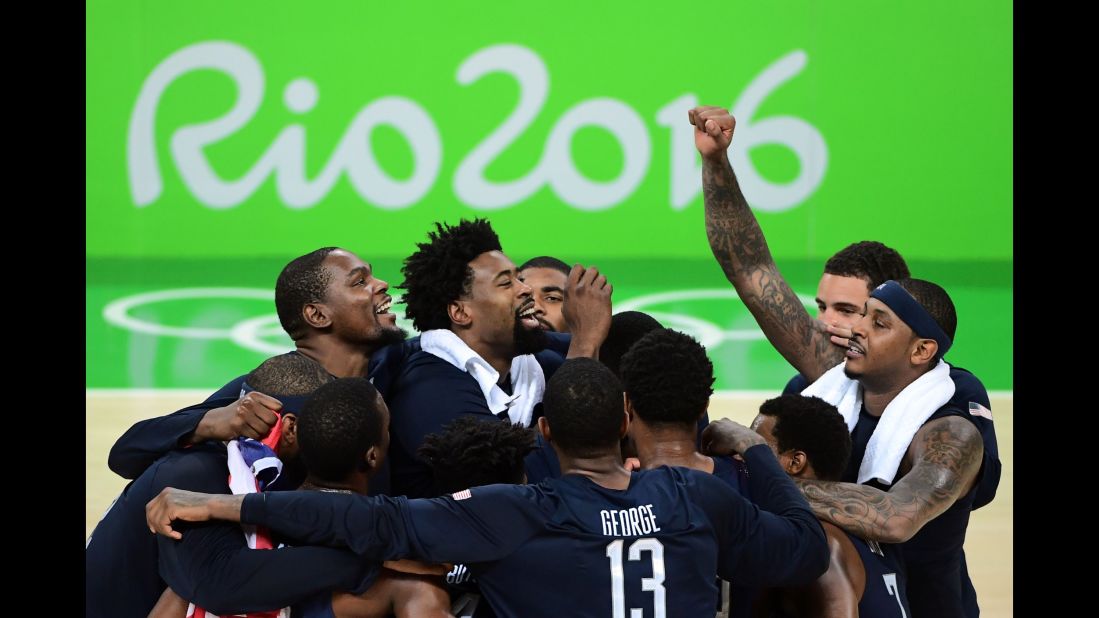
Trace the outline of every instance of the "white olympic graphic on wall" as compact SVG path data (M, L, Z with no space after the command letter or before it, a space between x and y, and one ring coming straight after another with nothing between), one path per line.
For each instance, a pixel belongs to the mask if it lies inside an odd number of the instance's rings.
M160 290L128 296L114 300L104 307L102 314L105 322L131 332L149 335L190 339L228 340L242 348L263 354L280 354L294 349L292 342L283 330L276 314L272 312L261 313L222 328L164 324L135 316L133 310L152 304L179 301L253 300L274 303L274 291L258 288L224 287L203 287ZM709 320L679 311L659 310L659 306L698 301L740 301L737 293L730 289L702 288L667 291L637 296L614 304L615 313L626 311L642 311L649 314L666 327L676 329L694 337L703 345L710 349L727 342L762 340L766 336L755 326L748 328L725 328ZM403 317L403 305L395 302L393 308L399 326L412 333L416 332L411 323ZM799 293L798 298L810 311L815 309L815 298Z

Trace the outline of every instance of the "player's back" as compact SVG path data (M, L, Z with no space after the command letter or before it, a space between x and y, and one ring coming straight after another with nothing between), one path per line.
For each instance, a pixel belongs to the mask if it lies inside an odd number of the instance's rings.
M346 544L355 553L377 560L411 557L428 562L459 562L471 566L483 594L500 616L591 616L625 618L627 610L640 609L644 615L712 616L717 592L714 576L742 578L744 585L790 586L810 583L826 570L830 556L821 525L765 444L756 444L742 453L751 471L750 492L766 513L710 474L690 469L664 467L632 474L627 489L611 491L574 472L536 485L493 485L478 487L435 499L418 500L284 491L245 497L240 512L241 523L263 525L312 544Z
M627 490L605 489L583 476L569 475L537 485L543 512L546 516L544 528L529 538L518 550L495 562L471 565L484 594L500 616L593 616L617 618L632 614L631 609L641 609L644 616L686 615L713 615L716 590L714 575L718 568L719 546L727 535L716 529L707 504L699 502L699 493L721 486L730 508L754 508L742 500L733 506L733 492L711 476L692 470L665 467L633 473Z
M857 551L865 569L865 589L858 605L860 616L872 616L877 618L904 617L913 615L908 605L906 584L899 546L882 545L872 541L868 542L850 533L846 533Z

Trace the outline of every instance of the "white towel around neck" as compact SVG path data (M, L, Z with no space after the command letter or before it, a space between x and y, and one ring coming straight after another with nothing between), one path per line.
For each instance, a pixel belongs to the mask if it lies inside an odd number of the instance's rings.
M512 359L510 372L513 395L508 395L498 386L500 374L454 333L446 329L435 329L422 332L420 340L421 349L470 374L477 382L492 413L498 414L506 409L512 424L530 427L534 406L542 401L545 389L545 377L541 367L534 356L530 354L518 356Z
M857 484L874 479L891 486L903 458L915 434L927 419L954 396L955 385L949 374L950 366L941 359L936 366L903 389L886 407L868 443L859 469ZM846 422L850 432L854 430L862 407L863 395L859 382L846 376L844 372L846 361L828 371L802 391L801 395L818 397L836 406Z

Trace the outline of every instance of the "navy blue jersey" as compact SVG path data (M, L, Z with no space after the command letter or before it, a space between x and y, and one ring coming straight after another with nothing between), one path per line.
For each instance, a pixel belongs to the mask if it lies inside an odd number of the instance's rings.
M310 543L346 545L370 560L412 557L429 562L463 562L471 567L487 600L499 616L608 616L624 618L631 608L642 608L647 614L699 616L712 614L717 593L714 576L736 577L753 584L796 585L815 580L828 566L828 551L822 528L789 478L781 470L767 446L758 445L747 452L753 496L776 514L759 510L714 476L689 469L664 467L633 473L627 490L605 489L583 476L570 474L535 485L495 485L475 488L445 497L427 500L285 492L246 496L241 511L242 522L265 525Z
M969 594L975 595L968 573L963 573L962 564L964 555L963 546L969 519L977 489L975 487L956 501L948 510L929 522L908 541L902 544L904 561L907 570L909 602L916 616L965 616L965 597ZM927 422L948 416L958 416L973 421L973 417L969 413L947 404L929 418Z
M977 377L964 368L951 366L950 375L955 384L955 393L948 404L960 409L969 411L972 420L981 433L984 449L983 462L978 474L977 488L972 509L977 509L991 502L995 496L1001 476L1001 463L999 458L997 440L991 416L991 405L986 389ZM798 374L789 380L782 394L799 394L810 384L804 376ZM862 450L856 459L854 451L849 464L854 464L856 472L862 457Z
M752 501L749 485L749 474L747 466L744 462L728 456L716 456L712 458L714 465L713 475L724 482L748 500ZM758 592L758 587L742 585L738 582L730 582L729 603L726 609L728 618L745 618L750 616L752 601ZM720 608L724 605L719 594L718 607Z
M907 574L908 600L916 616L939 616L946 617L965 616L966 597L971 595L975 598L971 580L962 568L965 535L977 488L976 486L957 500L944 512L924 525L911 539L901 545ZM859 465L869 439L880 418L869 415L864 408L852 433L852 447L851 460L841 481L856 482ZM970 414L968 408L962 408L956 397L932 414L924 423L949 416L959 416L977 424L975 419L988 420ZM869 485L888 491L888 486L870 480Z
M881 545L875 542L868 542L856 536L846 533L858 552L866 573L864 592L858 606L859 616L877 618L910 618L914 615L909 607L907 596L904 570L897 546Z
M858 615L863 618L913 618L907 600L903 563L900 558L898 546L883 545L867 541L841 530L848 537L855 549L865 572L865 586L857 607ZM756 615L764 615L768 618L810 618L811 614L805 615L811 608L797 609L787 596L789 591L775 589L767 591L763 607L757 608Z
M474 416L488 420L502 421L501 417L491 412L478 383L470 374L427 352L418 351L408 357L402 370L391 386L387 402L391 414L389 462L390 476L390 495L404 495L410 497L433 497L441 493L435 489L431 468L415 454L427 435L441 432L447 423L462 416ZM555 367L544 363L545 358L560 357L553 353L536 355L548 380ZM542 453L544 471L551 471L554 458ZM533 419L542 416L542 404L538 403L534 408Z
M208 493L228 493L225 447L212 443L171 452L150 465L137 479L129 484L95 528L86 548L86 616L145 616L151 610L167 585L182 596L214 612L267 610L282 607L318 591L337 589L365 589L377 572L349 551L329 548L307 547L269 551L248 550L240 527L235 524L179 524L184 539L178 541L150 534L145 521L145 505L167 486Z
M990 503L995 496L1001 476L1001 463L999 457L997 440L991 416L991 405L987 391L978 378L966 369L952 366L950 376L955 384L955 393L948 405L968 412L970 420L975 424L981 434L984 447L984 453L973 503L973 510Z
M399 343L389 345L372 354L368 367L368 376L375 387L387 401L389 391L397 377L402 371L407 360L412 354L421 350L420 337L416 336ZM560 365L567 354L571 341L571 335L566 333L546 332L547 343L546 350L535 354L547 375L547 379Z
M753 499L750 494L749 481L749 473L747 465L743 462L732 457L724 456L715 456L711 458L714 463L713 475L722 480L741 495L750 501Z
M239 376L221 388L201 403L187 407L168 415L137 422L116 441L108 454L108 466L114 472L125 479L137 479L153 462L173 449L183 446L182 441L193 433L207 411L232 404L238 399L246 376Z
M809 386L810 382L802 374L797 374L788 381L781 394L800 394L803 390Z

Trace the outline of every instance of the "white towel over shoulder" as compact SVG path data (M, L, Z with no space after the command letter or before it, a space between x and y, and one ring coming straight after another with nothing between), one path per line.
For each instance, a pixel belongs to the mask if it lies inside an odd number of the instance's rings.
M421 349L448 362L457 368L469 373L477 382L484 396L489 409L496 415L507 409L510 422L529 428L533 417L533 407L542 401L545 389L544 372L534 356L530 354L513 357L510 372L513 394L509 396L498 385L499 373L455 334L447 329L436 329L423 332L420 341Z
M857 484L875 479L888 485L892 483L902 460L915 434L927 419L954 396L955 385L949 374L950 366L941 359L934 369L924 374L901 391L887 406L868 444L859 469ZM846 361L828 371L802 391L802 395L818 397L836 406L851 431L855 428L862 407L863 393L858 381L848 378L844 373Z

